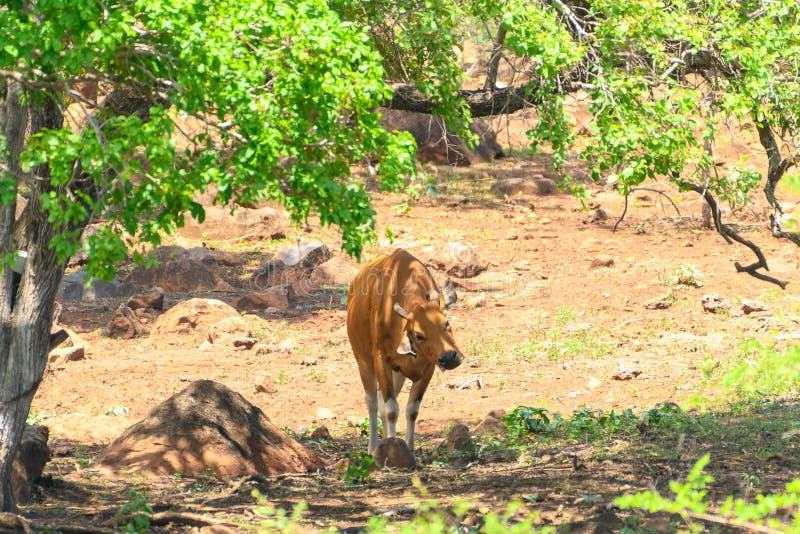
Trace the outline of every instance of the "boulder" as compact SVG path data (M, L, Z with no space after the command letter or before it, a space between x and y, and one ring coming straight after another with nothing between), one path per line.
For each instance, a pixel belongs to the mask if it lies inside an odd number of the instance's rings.
M282 212L270 207L265 207L253 209L240 207L231 214L230 209L216 206L205 207L205 218L203 223L199 223L188 215L184 218L184 226L178 229L178 234L186 238L193 239L224 240L253 240L278 239L284 237L286 232L286 219Z
M291 302L294 298L293 290L291 285L284 285L280 286L273 286L264 291L251 293L238 298L229 304L238 311L261 311L271 309L271 311L284 311L289 309Z
M480 260L477 253L476 247L456 242L452 242L447 244L444 248L437 251L430 257L426 263L435 270L446 272L450 276L454 276L460 278L472 278L487 270L489 264L483 264Z
M467 166L504 157L503 149L497 141L495 133L487 122L477 119L471 123L470 129L478 138L478 145L470 150L463 141L447 128L441 117L427 114L383 108L379 108L381 124L389 131L407 131L414 137L417 145L417 157L420 161L443 165Z
M319 287L311 281L312 274L315 269L332 258L332 254L326 245L318 241L302 241L281 250L269 261L258 269L253 275L251 280L254 288L260 290L276 286L291 285L295 294L303 295Z
M127 307L133 310L143 309L162 310L164 301L164 291L160 288L156 288L147 293L136 295L130 298L127 303Z
M490 191L497 197L510 197L518 195L537 195L541 196L558 194L560 191L554 180L537 175L533 175L535 176L522 178L522 177L499 179L490 187Z
M50 450L47 444L49 436L48 427L25 425L21 442L13 463L11 473L11 488L18 504L23 505L30 503L33 484L40 478L45 465L51 458Z
M98 466L116 472L123 470L151 475L172 475L177 472L192 477L214 472L217 476L234 477L256 474L272 476L294 472L308 472L324 467L324 462L310 450L287 435L270 421L266 415L242 396L223 385L209 380L199 380L157 406L142 420L130 427L99 455L96 462Z
M716 293L705 294L701 299L701 303L704 311L711 313L722 313L730 310L730 304L728 300Z
M461 453L462 455L472 457L475 453L475 446L469 431L469 428L464 423L455 423L448 432L445 439L445 445L448 451Z
M409 468L416 465L416 461L412 451L409 448L405 440L397 437L383 438L379 443L373 454L376 464L381 467L388 467Z
M146 335L148 332L147 328L141 323L132 309L126 305L121 305L115 312L107 326L106 333L107 337L118 339L132 339L137 336Z
M342 286L348 286L359 272L358 268L345 259L338 257L332 257L332 258L316 267L313 271L311 277L311 281L317 285Z
M126 282L139 287L159 287L168 292L220 291L231 292L235 290L217 275L214 268L207 261L190 259L186 258L160 261L156 267L148 268L142 265L137 266L126 278Z
M194 298L189 300L180 302L168 310L156 319L151 330L151 338L163 336L184 335L198 335L205 339L207 338L210 328L217 323L226 319L234 318L241 319L239 312L228 304L215 299Z

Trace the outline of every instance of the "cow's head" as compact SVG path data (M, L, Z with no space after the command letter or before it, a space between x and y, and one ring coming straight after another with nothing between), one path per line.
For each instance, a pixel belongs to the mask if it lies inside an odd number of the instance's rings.
M426 297L426 302L418 306L413 310L407 311L398 303L394 303L394 311L406 320L403 336L397 350L398 354L408 354L418 358L422 358L437 365L443 370L449 370L457 367L461 364L463 356L456 345L449 322L443 312L443 308L449 307L455 300L455 293L452 288L452 284L448 278L443 287L443 296L433 289Z

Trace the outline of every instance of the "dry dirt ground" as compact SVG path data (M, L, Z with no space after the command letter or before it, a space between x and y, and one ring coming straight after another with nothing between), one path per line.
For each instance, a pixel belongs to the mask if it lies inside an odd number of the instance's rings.
M420 254L455 241L473 246L488 270L471 288L459 288L460 301L450 312L455 335L467 359L457 370L436 373L423 402L418 427L421 464L415 471L382 471L360 486L346 483L336 471L249 481L241 485L213 477L148 479L130 471L112 479L91 465L101 448L160 402L196 379L212 379L228 386L262 409L275 424L301 436L316 424L328 427L331 441L307 443L333 464L347 453L367 449L358 425L366 415L360 382L346 336L341 288L323 288L304 304L284 314L264 316L263 337L279 342L290 340L291 352L262 355L231 349L207 351L162 341L156 347L145 338L126 341L106 338L101 331L119 302L66 306L60 321L82 335L88 346L86 358L49 369L33 403L36 420L49 428L54 457L33 503L23 511L38 526L115 530L126 520L116 513L137 492L162 516L152 522L155 531L183 531L219 522L230 527L259 524L249 487L256 486L272 505L288 509L301 500L310 504L301 529L360 527L377 514L406 521L424 486L427 497L445 503L457 498L471 501L478 512L501 511L510 500L524 498L543 524L570 525L573 531L618 531L622 515L608 505L619 494L653 488L666 492L668 479L683 477L702 452L713 452L717 479L712 495L742 494L742 475L759 476L760 490L776 490L798 472L797 456L774 460L756 450L728 450L723 443L692 437L661 445L673 451L671 458L650 458L629 452L625 441L613 441L598 448L578 441L558 450L543 442L533 455L519 455L482 437L479 459L465 467L434 459L433 444L457 420L473 428L490 410L532 406L567 415L583 407L636 411L669 401L690 407L694 399L713 395L718 388L714 368L723 367L745 340L754 338L784 346L796 334L800 302L797 248L769 237L761 201L731 215L742 235L762 246L774 276L790 282L787 291L736 272L732 262L750 263L753 255L743 247L726 244L718 234L703 227L699 198L656 182L647 186L669 194L680 213L662 196L649 190L632 193L625 219L611 232L624 208L619 194L590 185L591 197L583 201L565 193L513 202L496 198L488 190L495 178L537 172L546 165L541 159L520 155L468 170L432 169L440 193L409 202L398 194L374 193L380 242L368 248L366 257L400 246ZM298 238L320 238L341 256L336 231L314 227L292 230L285 241L272 243L206 243L246 257L246 266L225 272L226 280L244 293L248 275L275 251ZM716 314L705 312L700 299L714 292L730 302L730 311ZM676 273L692 265L703 287L673 284ZM663 297L672 304L666 309L647 309L646 302ZM758 301L766 311L742 313L743 301ZM609 218L592 221L590 208L600 206ZM191 295L167 295L167 307ZM236 294L199 294L230 301ZM789 402L779 409L791 414L798 410ZM189 247L201 244L179 239L176 244ZM386 227L394 232L394 243L385 236ZM669 532L656 523L645 527Z

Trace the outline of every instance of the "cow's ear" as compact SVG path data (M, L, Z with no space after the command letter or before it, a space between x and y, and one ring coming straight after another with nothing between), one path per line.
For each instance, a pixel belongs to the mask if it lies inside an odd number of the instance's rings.
M402 306L395 302L393 308L395 312L396 313L403 318L406 319L408 318L408 313Z
M404 355L408 354L416 356L416 352L414 349L408 336L404 335L401 342L398 346L396 350L398 354Z
M444 299L444 305L445 309L450 308L457 300L457 294L452 280L448 277L444 282L442 287L442 291Z

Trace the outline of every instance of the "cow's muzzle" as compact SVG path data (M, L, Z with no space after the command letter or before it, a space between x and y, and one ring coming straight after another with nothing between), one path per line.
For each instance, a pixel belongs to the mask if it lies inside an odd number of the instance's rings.
M455 368L460 365L462 360L461 356L457 351L453 350L448 350L440 355L438 359L439 366L443 370L450 370Z

